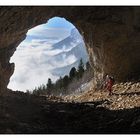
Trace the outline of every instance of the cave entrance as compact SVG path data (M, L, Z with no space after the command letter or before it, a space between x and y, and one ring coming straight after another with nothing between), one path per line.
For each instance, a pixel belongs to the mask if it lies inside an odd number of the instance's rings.
M69 75L70 70L73 66L77 68L81 59L82 59L83 63L85 64L88 60L88 56L83 39L79 32L73 24L68 21L64 18L58 17L52 17L46 24L42 24L31 29L27 32L27 34L26 38L17 48L17 49L12 57L11 56L10 62L15 63L15 69L14 73L10 79L8 86L9 89L21 91L32 90L39 86L48 82L48 78L49 78L54 82L59 78L64 76L65 75Z

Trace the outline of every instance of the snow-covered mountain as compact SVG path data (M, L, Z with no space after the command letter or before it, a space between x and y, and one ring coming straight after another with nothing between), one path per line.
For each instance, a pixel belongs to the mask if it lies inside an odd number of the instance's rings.
M72 30L70 36L61 41L57 43L52 46L52 50L59 49L60 49L63 51L59 53L50 57L48 61L52 62L56 61L55 62L60 64L63 63L62 60L67 62L67 59L71 59L71 61L74 57L75 59L70 63L65 63L65 65L52 69L53 76L54 75L60 76L64 76L64 75L69 73L70 69L73 67L77 67L81 58L82 58L82 59L85 64L88 60L88 57L84 42L83 41L83 40L80 34L76 28L75 28L73 29ZM54 61L51 60L53 59Z

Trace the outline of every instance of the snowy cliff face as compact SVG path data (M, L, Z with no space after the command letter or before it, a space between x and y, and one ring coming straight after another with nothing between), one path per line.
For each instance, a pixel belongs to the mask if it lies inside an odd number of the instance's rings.
M71 30L71 35L63 40L53 45L52 49L56 50L56 49L60 48L59 49L63 51L51 57L49 61L53 60L52 59L56 61L56 63L64 63L64 64L57 67L52 70L53 74L59 76L64 76L64 75L69 73L70 69L73 67L77 67L81 58L85 64L88 60L88 55L86 50L85 45L82 38L80 34L76 28L75 28Z
M60 76L68 75L71 68L73 67L77 67L81 58L82 58L84 63L88 62L88 57L85 46L83 40L81 36L76 28L74 28L73 30L72 28L70 35L64 39L62 39L56 42L56 39L51 38L52 45L51 43L47 44L48 42L48 36L45 40L45 38L34 38L34 36L30 36L26 38L25 42L21 43L17 50L11 59L12 60L10 61L15 63L15 69L14 73L11 78L9 83L8 88L15 90L20 90L24 91L28 89L32 90L34 88L47 83L48 78L51 78L54 83Z
M77 69L80 60L82 57L82 59L85 64L88 60L88 55L86 50L85 45L82 38L80 34L76 28L75 28L73 29L72 30L70 36L51 46L50 50L48 51L53 52L58 52L51 55L46 53L44 57L46 57L46 64L48 64L52 66L51 69L51 73L52 75L57 77L58 79L61 76L68 75L70 70L72 67L76 67Z

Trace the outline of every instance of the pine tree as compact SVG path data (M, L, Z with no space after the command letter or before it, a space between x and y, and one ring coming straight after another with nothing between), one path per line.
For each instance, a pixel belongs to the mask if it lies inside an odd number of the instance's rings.
M86 63L86 69L88 72L91 68L89 61Z
M74 67L70 70L69 75L70 79L72 80L76 75L76 68Z
M52 82L50 78L48 78L47 89L47 93L50 95L53 88L53 86Z
M84 65L82 59L80 59L80 62L78 68L78 80L80 77L81 79L85 70L84 69Z
M68 75L65 75L63 79L63 85L64 89L66 89L69 83L69 79Z

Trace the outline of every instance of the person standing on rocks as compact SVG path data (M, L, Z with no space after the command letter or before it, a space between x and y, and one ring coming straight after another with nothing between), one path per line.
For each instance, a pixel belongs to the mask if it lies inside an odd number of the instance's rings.
M114 77L113 76L109 76L106 82L106 88L109 92L109 96L110 95L112 94L112 87L114 84Z

